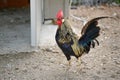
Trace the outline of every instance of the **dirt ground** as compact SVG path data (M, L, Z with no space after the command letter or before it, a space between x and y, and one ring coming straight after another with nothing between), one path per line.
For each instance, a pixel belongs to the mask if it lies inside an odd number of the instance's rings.
M67 61L65 57L61 51L57 46L57 45L49 47L45 47L40 48L38 52L20 52L16 54L10 54L0 55L0 80L120 80L120 7L109 7L105 6L93 7L86 7L83 6L79 7L75 10L71 10L70 13L78 17L82 17L86 19L87 20L89 20L95 17L102 16L112 16L116 19L107 19L101 20L99 21L99 25L101 28L101 34L98 39L100 43L99 47L96 44L96 48L91 50L88 54L83 55L81 58L81 63L80 67L73 56L72 59L72 64L69 70L68 71ZM30 24L29 17L29 9L15 10L13 9L14 12L21 14L22 18L23 19L19 18L18 17L12 20L11 18L15 16L11 12L11 14L10 18L9 16L8 18L9 10L4 10L0 11L0 16L4 16L4 18L0 19L0 26L6 25L10 25L11 28L14 24L14 26L18 24L23 24L28 25ZM76 33L79 34L83 24L82 22L75 19L71 18L71 22L74 27L73 28ZM1 32L5 30L0 30L0 36L3 36ZM12 39L15 39L16 37L14 34ZM1 43L3 41L1 37L0 42ZM26 16L25 12L26 13L28 14ZM10 42L6 42L6 44ZM10 26L5 26L8 27ZM15 29L17 28L12 28ZM17 40L19 39L18 37Z

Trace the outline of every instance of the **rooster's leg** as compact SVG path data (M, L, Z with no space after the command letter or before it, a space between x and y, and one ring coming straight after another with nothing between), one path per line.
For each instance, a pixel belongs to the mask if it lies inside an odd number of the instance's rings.
M81 64L81 59L80 56L77 60L78 64L79 67Z
M68 71L70 68L71 64L71 60L68 60L68 66L67 64L68 67Z
M66 78L65 80L68 80L68 77L71 64L71 60L68 60L68 63L66 67L66 76L65 74Z
M68 65L70 68L71 64L71 60L68 61Z
M82 68L81 67L82 61L80 57L77 59L78 64L78 66L77 64L78 70L76 71L80 72Z
M71 64L71 60L68 60L67 68L66 71L69 71Z
M66 54L64 55L66 56L68 63L69 68L71 65L71 59L70 55Z

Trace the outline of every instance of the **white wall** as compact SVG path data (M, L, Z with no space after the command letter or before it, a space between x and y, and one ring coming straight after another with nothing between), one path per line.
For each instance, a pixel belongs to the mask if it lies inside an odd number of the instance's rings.
M45 19L47 19L51 18L49 19L54 18L56 17L56 13L57 13L59 9L62 9L64 13L65 17L67 17L69 12L68 13L69 8L68 10L69 6L69 0L44 0L44 9L43 7L44 11L43 9L44 13Z

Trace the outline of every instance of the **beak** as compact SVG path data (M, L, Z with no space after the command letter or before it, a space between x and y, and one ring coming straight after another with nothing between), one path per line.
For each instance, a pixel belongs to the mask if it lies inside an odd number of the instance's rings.
M63 22L66 20L62 19L62 23Z
M52 19L52 24L57 25L57 19Z
M52 19L52 24L57 25L59 24L59 19L55 18ZM63 23L65 21L63 17L62 20Z

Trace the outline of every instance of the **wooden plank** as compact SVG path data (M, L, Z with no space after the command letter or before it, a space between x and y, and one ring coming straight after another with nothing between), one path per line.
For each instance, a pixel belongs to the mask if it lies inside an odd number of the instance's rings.
M16 8L23 7L29 6L29 0L0 0L0 8L15 8L18 7Z

